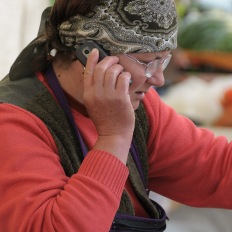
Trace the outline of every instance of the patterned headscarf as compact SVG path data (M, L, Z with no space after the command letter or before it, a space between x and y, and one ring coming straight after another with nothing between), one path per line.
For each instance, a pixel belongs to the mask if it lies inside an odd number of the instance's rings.
M106 49L115 54L137 52L156 52L176 48L177 44L177 18L174 0L109 0L96 6L90 14L86 15L77 15L62 23L59 28L60 39L63 44L69 47L74 47L75 49L86 40L95 40Z
M155 52L172 49L175 49L177 45L177 17L174 0L106 0L94 7L93 11L86 15L77 15L62 23L58 29L61 43L65 46L71 49L77 49L81 44L87 40L95 40L107 50L114 54L127 53ZM15 80L31 76L35 71L43 71L48 64L47 59L47 54L46 50L47 38L44 33L45 23L49 16L51 8L47 8L43 13L38 37L34 40L20 53L10 70L9 76L11 80Z

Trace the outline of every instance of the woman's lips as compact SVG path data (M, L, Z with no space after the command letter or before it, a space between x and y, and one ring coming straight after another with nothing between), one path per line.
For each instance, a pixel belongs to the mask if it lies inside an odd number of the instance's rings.
M136 94L136 99L141 100L144 98L145 94L145 93L141 91L142 92L138 91L134 93Z

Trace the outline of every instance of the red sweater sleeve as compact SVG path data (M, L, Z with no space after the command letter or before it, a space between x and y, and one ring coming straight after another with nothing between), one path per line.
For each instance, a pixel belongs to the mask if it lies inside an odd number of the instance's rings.
M157 94L154 90L150 90L146 97L145 102L149 123L149 127L150 131L148 144L149 158L149 185L150 189L179 202L193 206L227 208L232 208L231 194L232 186L232 144L228 142L224 136L215 137L213 133L206 129L197 128L190 120L178 114L171 108L162 102Z
M0 104L0 161L1 165L0 172L0 231L11 232L35 232L70 231L68 232L87 231L109 231L113 219L119 205L120 199L128 174L128 168L112 155L102 151L90 151L85 159L78 172L70 178L66 177L57 154L57 149L52 137L43 122L33 115L26 111L17 107L6 104Z

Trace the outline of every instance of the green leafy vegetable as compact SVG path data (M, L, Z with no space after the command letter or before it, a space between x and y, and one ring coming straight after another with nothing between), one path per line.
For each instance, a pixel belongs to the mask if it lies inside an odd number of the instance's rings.
M178 42L180 47L185 49L200 50L205 50L232 51L232 16L225 12L213 11L209 11L211 12L198 13L194 16L192 15L187 16L182 22L179 28Z

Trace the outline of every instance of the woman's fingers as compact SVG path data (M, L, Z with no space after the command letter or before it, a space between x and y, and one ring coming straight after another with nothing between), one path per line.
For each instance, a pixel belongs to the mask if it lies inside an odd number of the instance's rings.
M89 55L84 76L84 91L83 100L89 115L95 125L99 135L104 136L108 136L117 135L124 136L128 134L128 139L133 134L134 124L134 111L131 103L128 88L129 90L129 82L131 77L130 73L123 71L123 65L118 64L119 58L116 56L108 56L106 57L98 63L99 53L95 48Z
M99 58L99 53L98 49L94 48L90 53L88 58L87 61L86 66L84 72L84 87L87 88L91 86L93 81L93 78L94 70Z

